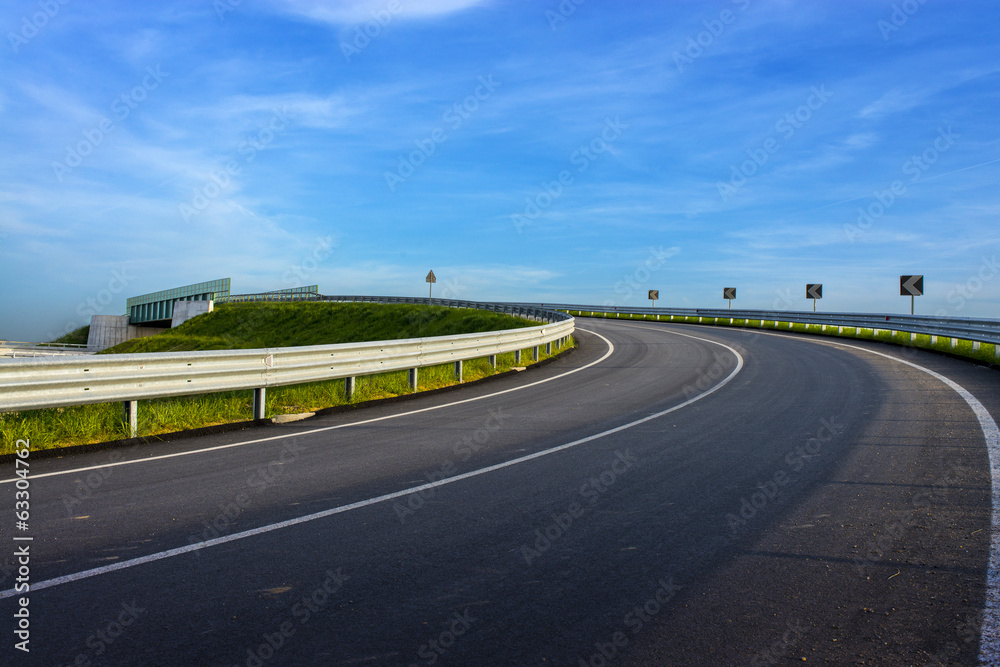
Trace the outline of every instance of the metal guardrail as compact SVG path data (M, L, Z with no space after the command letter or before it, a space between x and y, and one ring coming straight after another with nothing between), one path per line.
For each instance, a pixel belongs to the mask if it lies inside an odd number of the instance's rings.
M562 321L568 317L565 313L559 312L558 308L537 304L524 304L501 302L480 302L450 299L414 297L368 296L322 296L318 300L341 302L375 303L386 304L408 304L442 306L458 308L472 308L511 315L546 322L557 322Z
M266 301L267 302L278 302L312 300L317 300L321 295L317 292L303 292L297 293L279 292L252 293L224 296L214 300L216 305L227 303L256 302Z
M34 349L69 350L67 351L80 350L88 350L88 344L57 343L31 342L0 340L0 347L9 347L19 349Z
M616 307L546 303L542 304L521 304L583 313L628 314L659 315L661 319L665 317L698 317L702 318L785 322L904 332L1000 344L1000 320L980 318L951 318L887 314L819 313L795 311L773 311L749 310L630 307Z
M123 401L126 421L135 435L135 400L249 389L254 389L254 418L263 419L264 391L269 387L345 378L349 395L357 376L409 369L411 386L416 389L418 368L455 362L456 375L460 378L463 361L497 355L532 348L536 359L539 346L564 339L574 332L574 318L545 308L452 300L448 305L524 315L546 323L538 326L484 333L345 344L239 350L100 355L77 358L0 359L0 411L14 411ZM325 300L405 303L422 302L388 297L326 297Z

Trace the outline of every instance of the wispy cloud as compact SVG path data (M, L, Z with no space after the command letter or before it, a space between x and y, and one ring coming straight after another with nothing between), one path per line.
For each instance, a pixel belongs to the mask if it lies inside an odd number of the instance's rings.
M275 9L308 18L316 21L338 25L349 25L368 22L380 14L397 14L402 18L428 18L442 16L465 10L478 5L484 5L489 0L277 0L271 4Z

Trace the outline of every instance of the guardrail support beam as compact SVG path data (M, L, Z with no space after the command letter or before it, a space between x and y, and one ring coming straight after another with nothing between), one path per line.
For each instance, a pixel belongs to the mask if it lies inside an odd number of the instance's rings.
M122 419L126 432L128 438L137 438L137 401L131 400L123 401L123 414Z
M263 420L265 417L265 410L266 388L257 388L253 390L253 420Z
M533 361L537 362L539 358L539 346L533 346L532 351L532 357Z
M345 400L349 402L354 394L355 388L355 377L347 377L344 379L345 385Z
M463 380L463 361L459 360L459 361L454 362L454 368L455 378L458 383L461 383Z
M416 392L418 387L418 368L410 368L408 374L409 385L412 391Z
M489 363L492 368L495 369L497 365L497 355L493 354L495 355L489 355L488 360Z
M516 350L514 353L514 363L515 365L519 365L521 361L521 350Z

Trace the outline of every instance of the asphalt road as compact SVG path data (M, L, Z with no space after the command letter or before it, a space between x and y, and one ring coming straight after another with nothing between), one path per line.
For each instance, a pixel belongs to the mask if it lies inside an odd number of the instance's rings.
M943 382L888 355L934 370L969 390L997 420L1000 416L1000 376L996 371L939 355L874 344L837 345L827 339L705 327L579 319L581 349L543 368L455 392L292 424L136 448L31 462L30 654L14 650L13 617L19 596L0 598L4 626L0 663L15 665L589 665L974 664L979 651L990 543L991 477L982 429L969 404ZM13 587L13 521L0 523L1 591ZM2 505L14 509L14 485L0 484Z

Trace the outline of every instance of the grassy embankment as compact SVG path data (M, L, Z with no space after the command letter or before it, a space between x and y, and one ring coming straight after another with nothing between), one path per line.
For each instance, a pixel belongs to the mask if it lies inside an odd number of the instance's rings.
M821 335L834 337L870 340L936 351L972 359L991 364L1000 363L994 343L982 343L977 346L973 341L957 339L953 348L951 338L939 336L934 340L928 334L917 334L911 338L910 333L879 329L877 334L873 328L844 327L840 332L837 326L797 323L792 323L780 321L735 319L730 324L730 318L661 315L659 321L720 326L777 330ZM656 315L619 313L617 319L622 319L656 321ZM568 311L572 316L591 317L589 311ZM615 314L594 313L592 317L616 318Z
M50 344L63 344L86 345L88 341L90 325L86 325L57 338L50 342Z
M536 326L537 322L485 311L409 305L310 303L278 304L247 303L222 305L212 313L195 318L178 327L151 337L131 340L107 350L105 354L198 350L245 349L371 341L482 332ZM12 452L15 440L29 438L33 450L113 440L124 437L119 403L4 413L0 413L0 454ZM251 414L252 391L239 391L187 397L139 401L138 410L139 436L148 436L200 427L248 420ZM343 379L267 389L266 416L314 411L319 409L411 393L406 371L359 377L350 401L346 401ZM514 366L514 353L498 355L495 371L485 358L465 362L462 376L466 382L509 370ZM419 390L434 389L455 384L452 364L419 369ZM530 349L521 355L521 365L531 365ZM546 358L543 346L539 351L539 360Z

